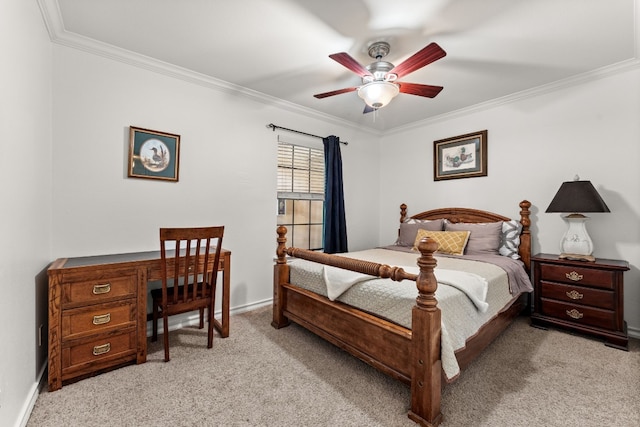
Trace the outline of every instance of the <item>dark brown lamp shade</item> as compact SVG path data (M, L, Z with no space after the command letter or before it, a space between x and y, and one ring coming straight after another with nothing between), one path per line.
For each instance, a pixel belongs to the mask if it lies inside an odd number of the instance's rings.
M573 181L563 182L557 193L546 210L547 213L571 213L594 212L610 212L609 208L593 186L590 181L585 181L575 180Z

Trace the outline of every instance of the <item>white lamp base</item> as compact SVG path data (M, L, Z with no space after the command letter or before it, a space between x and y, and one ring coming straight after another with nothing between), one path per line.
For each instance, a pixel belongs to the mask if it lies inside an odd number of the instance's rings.
M576 260L595 261L595 257L591 255L593 251L593 244L591 239L587 232L585 222L589 218L581 214L571 214L564 217L568 224L568 229L561 241L561 247L562 253L559 258Z

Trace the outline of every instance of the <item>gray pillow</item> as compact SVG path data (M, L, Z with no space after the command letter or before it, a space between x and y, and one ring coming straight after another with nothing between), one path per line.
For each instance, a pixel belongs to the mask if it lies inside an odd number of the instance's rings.
M398 238L395 243L396 245L412 247L414 246L415 240L419 229L423 229L431 231L442 231L443 223L443 219L431 220L423 220L409 219L400 224L400 229Z
M452 223L445 221L445 231L471 231L465 251L465 255L499 255L499 249L501 245L502 231L503 222L485 223Z

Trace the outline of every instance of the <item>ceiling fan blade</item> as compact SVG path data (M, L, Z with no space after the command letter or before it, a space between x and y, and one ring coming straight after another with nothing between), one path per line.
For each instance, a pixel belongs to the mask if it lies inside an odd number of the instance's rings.
M396 74L398 78L399 78L442 58L442 57L446 56L446 52L436 43L431 43L392 69L389 73Z
M349 87L351 88L346 88L328 92L317 94L313 96L319 99L320 99L349 92L352 92L358 89L360 87Z
M442 86L436 86L419 84L411 83L398 82L400 92L419 96L433 98L438 95L443 88Z
M370 76L371 74L368 70L346 52L343 52L329 55L329 57L342 65L347 68L361 77Z

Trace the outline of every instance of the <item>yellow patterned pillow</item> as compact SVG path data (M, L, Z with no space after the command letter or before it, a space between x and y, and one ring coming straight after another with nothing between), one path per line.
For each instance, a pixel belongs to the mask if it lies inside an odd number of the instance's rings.
M436 252L454 255L463 255L467 243L470 235L470 231L434 231L419 229L415 240L413 249L416 250L421 239L425 237L429 237L437 242L439 246Z

